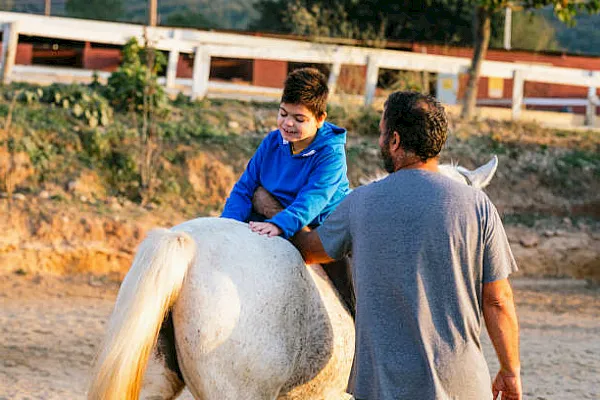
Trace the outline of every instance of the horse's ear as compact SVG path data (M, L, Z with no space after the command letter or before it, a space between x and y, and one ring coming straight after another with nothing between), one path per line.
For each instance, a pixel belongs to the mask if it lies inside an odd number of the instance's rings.
M463 167L459 166L456 168L467 180L471 186L478 188L483 188L487 186L493 177L496 171L498 164L498 159L495 154L490 161L484 165L472 171L468 170Z

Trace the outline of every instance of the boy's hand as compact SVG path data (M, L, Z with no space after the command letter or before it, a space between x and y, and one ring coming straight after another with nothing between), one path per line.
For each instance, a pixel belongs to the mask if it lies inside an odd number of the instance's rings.
M268 235L269 237L278 236L284 232L277 225L267 222L260 222L250 221L249 224L251 230L260 234L261 235Z

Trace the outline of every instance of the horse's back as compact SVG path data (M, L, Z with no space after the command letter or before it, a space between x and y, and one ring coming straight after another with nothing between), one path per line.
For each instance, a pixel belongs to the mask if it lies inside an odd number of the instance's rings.
M330 321L329 310L341 305L324 305L321 292L329 290L326 282L316 281L293 246L283 238L271 238L251 232L247 224L225 219L201 218L184 223L173 229L188 232L196 242L197 248L196 258L188 271L182 290L173 310L179 364L191 392L201 398L227 398L238 395L239 387L243 388L247 398L270 398L280 393L293 393L298 387L309 382L329 365L334 356L334 326L338 329L339 321ZM338 301L328 293L326 301ZM319 389L313 381L314 390Z

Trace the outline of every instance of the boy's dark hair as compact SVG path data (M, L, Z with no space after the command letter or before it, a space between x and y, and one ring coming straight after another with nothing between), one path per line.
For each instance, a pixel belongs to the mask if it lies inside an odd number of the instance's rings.
M290 73L285 80L281 102L291 104L299 104L303 105L317 117L321 117L326 111L326 104L329 91L327 84L327 79L324 74L315 68L306 67L306 68L297 69Z
M423 161L437 156L441 150L447 138L448 124L446 113L442 105L432 96L414 92L394 92L387 98L383 117L388 141L394 131L398 132L400 136L400 144L404 150L413 152Z

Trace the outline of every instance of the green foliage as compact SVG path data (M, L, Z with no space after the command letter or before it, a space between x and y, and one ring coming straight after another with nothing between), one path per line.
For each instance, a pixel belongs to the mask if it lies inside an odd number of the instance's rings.
M514 49L536 51L551 51L559 49L559 44L556 38L556 29L548 19L543 14L531 11L513 11L512 16L512 20L511 47ZM496 35L491 38L490 43L490 47L495 48L499 48L503 47L503 36Z
M372 107L340 106L335 106L330 104L328 107L328 121L329 121L348 130L349 135L356 136L364 136L369 137L379 136L379 124L381 117L381 112Z
M592 152L576 150L567 153L557 160L556 166L559 170L568 171L574 169L580 169L581 172L592 171L596 176L600 176L600 154L596 152Z
M206 18L204 14L187 9L175 12L169 15L161 25L177 27L191 28L206 29L219 29L219 24L207 18Z
M126 149L115 148L104 158L106 173L107 182L115 194L123 196L133 201L138 201L141 199L140 186L140 178L139 165L134 155Z
M364 107L350 114L345 126L349 132L353 133L360 136L379 136L379 124L382 114L371 107Z
M18 101L27 105L32 106L39 103L45 103L66 110L75 118L83 121L90 127L94 127L99 125L106 126L112 122L113 116L113 111L107 100L95 91L85 86L74 84L69 85L53 84L47 87L35 87L31 86L20 89L16 86L13 91L5 93L5 97L9 99L16 95Z
M292 34L309 36L314 37L334 37L354 39L375 40L381 41L385 39L384 35L385 23L383 19L377 31L373 26L361 27L356 20L351 18L343 4L340 2L329 3L327 7L323 7L323 4L315 3L308 5L304 0L295 0L288 3L285 12L282 17L283 22L290 27Z
M286 0L258 0L256 7L262 16L252 25L250 29L291 33L305 31L314 36L314 32L326 36L343 37L360 39L397 40L441 43L446 44L470 44L472 40L473 5L471 1L451 0L429 0L425 2L409 0L391 2L384 0L375 0L367 2L344 0L332 4L324 0L296 0L293 4ZM493 25L500 25L501 17L497 16Z
M211 124L202 120L187 119L179 121L164 121L159 124L161 135L164 139L174 142L180 141L184 141L192 139L199 139L228 136L226 132Z
M155 111L159 111L165 108L167 101L167 97L165 91L157 82L157 74L166 64L166 57L160 52L153 51L155 59L154 66L150 72L147 65L147 59L150 51L139 44L135 38L131 38L127 43L123 50L123 61L118 70L111 74L108 80L106 95L117 110L124 111L129 111L142 112L143 108L145 87L148 87L149 94L152 100Z
M226 29L247 29L249 21L257 17L257 13L253 6L255 0L223 0L216 3L211 0L158 0L158 12L160 16L161 24L169 25L170 17L184 14L201 15L212 24ZM148 0L126 0L126 13L123 17L131 21L142 22L147 22L147 14Z
M568 50L566 51L587 54L600 55L600 29L597 28L600 24L600 15L588 15L584 14L578 15L575 19L576 25L571 27L566 26L555 17L550 10L544 10L543 14L553 25L556 32L556 38L561 48Z
M414 91L421 92L423 88L423 78L420 71L409 71L387 70L386 73L380 74L378 84L378 86L389 92L400 91Z
M116 21L122 19L124 8L124 0L67 0L65 4L65 9L67 16L73 17L99 20Z
M43 90L43 94L42 101L69 110L72 115L77 118L86 122L89 127L93 128L99 125L107 126L112 122L113 116L113 111L107 100L95 91L84 86L74 84L68 85L53 84Z

